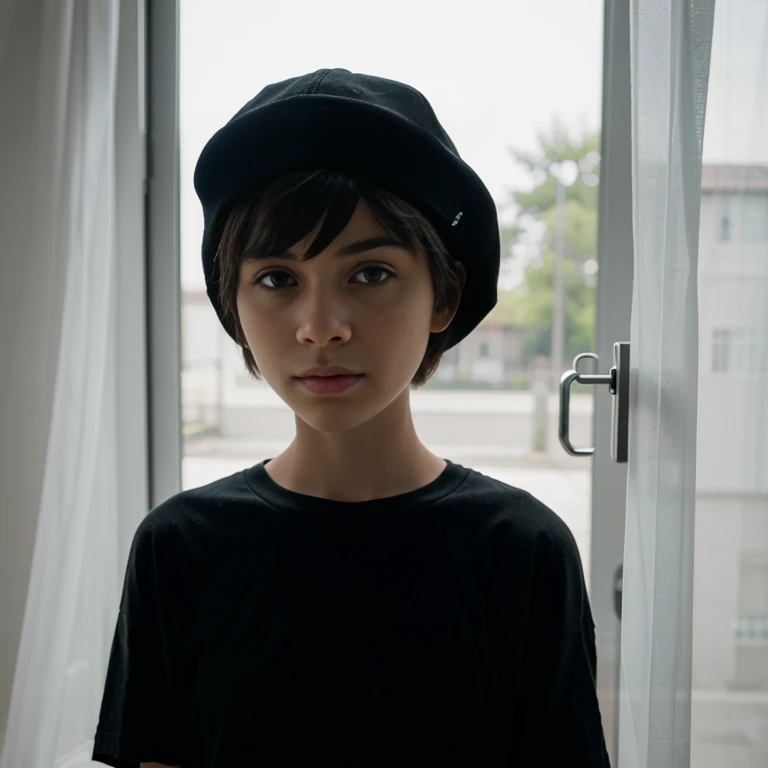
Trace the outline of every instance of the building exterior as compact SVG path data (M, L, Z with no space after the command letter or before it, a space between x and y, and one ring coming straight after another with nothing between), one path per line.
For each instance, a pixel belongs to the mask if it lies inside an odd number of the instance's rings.
M693 681L697 688L768 688L768 393L768 170L768 166L707 165L703 166L699 251L699 368Z

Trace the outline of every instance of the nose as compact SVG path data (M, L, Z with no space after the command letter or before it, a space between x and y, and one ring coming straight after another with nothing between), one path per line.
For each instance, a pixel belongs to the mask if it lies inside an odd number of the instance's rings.
M327 296L309 302L300 310L301 316L297 329L297 341L302 344L311 343L321 348L334 341L347 342L351 336L351 323L344 310L338 302L331 302Z

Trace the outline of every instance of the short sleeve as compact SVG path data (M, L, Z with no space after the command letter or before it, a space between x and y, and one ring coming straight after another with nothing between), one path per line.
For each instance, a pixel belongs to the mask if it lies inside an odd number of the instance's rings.
M596 686L597 659L594 623L578 547L570 531L564 524L557 523L545 538L531 597L531 609L527 648L526 669L523 676L526 693L522 714L528 739L522 749L525 758L520 765L551 766L567 765L571 768L610 768Z
M156 762L172 765L184 765L179 723L180 715L169 673L168 655L164 640L162 616L154 588L155 578L153 537L148 525L141 524L134 538L126 571L122 597L111 647L99 718L95 735L92 760L117 768L139 768L140 762Z
M537 765L568 765L574 768L610 768L596 689L596 651L594 627L588 626L560 643L549 658L543 657L542 662L551 665L543 702L545 715L543 720L550 735L549 739L542 741L542 747Z

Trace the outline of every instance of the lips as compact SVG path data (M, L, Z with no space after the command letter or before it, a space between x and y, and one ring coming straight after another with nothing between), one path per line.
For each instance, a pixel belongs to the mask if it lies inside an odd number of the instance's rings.
M340 366L318 366L308 368L306 373L298 375L295 378L331 378L337 376L357 376L362 374L345 368Z
M364 378L364 374L357 374L353 375L320 376L302 377L297 377L297 379L303 387L314 393L319 395L341 393L351 388Z

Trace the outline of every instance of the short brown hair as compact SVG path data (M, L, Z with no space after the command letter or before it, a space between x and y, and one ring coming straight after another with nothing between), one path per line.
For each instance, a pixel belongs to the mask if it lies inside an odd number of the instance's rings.
M312 259L324 250L348 224L362 196L381 226L414 249L417 241L426 253L433 284L436 311L456 307L461 295L461 277L454 261L437 230L425 215L405 201L368 180L351 174L324 170L301 170L276 177L261 194L243 194L231 205L223 229L217 256L219 260L219 297L225 317L234 326L237 344L241 347L246 368L252 377L260 381L262 377L246 340L238 315L236 301L241 263L246 255L257 253L282 254L310 234L325 213L323 226L300 261ZM412 390L421 387L434 374L450 340L449 326L443 332L430 334L424 357L410 384Z

